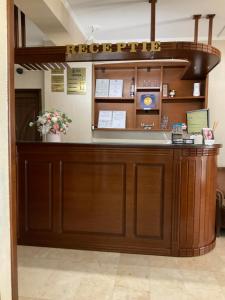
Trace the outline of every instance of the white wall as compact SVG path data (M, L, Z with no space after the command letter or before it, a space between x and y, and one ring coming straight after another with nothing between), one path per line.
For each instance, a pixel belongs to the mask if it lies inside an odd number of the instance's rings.
M43 89L44 87L44 76L43 71L29 71L23 68L23 74L18 74L16 71L17 68L21 68L21 66L17 65L15 65L15 88L20 89L27 89L31 88L38 89Z
M15 79L15 89L41 89L42 93L41 92L42 98L42 107L44 107L44 72L42 71L29 71L23 68L23 74L18 74L16 71L17 68L21 68L21 66L17 65L15 65L15 73L14 71Z
M220 154L218 160L218 165L221 167L225 167L225 41L217 41L212 44L221 51L222 56L220 64L210 73L209 78L209 101L208 105L210 109L210 123L213 127L213 123L217 121L219 126L216 129L215 134L216 142L223 144L223 148L220 150Z
M92 137L91 136L91 114L92 110L91 105L92 83L92 63L71 63L70 66L80 68L86 67L87 85L87 90L86 95L67 95L66 85L65 83L65 92L51 92L51 72L45 72L45 110L57 109L67 114L72 120L72 122L66 135L63 135L63 142L90 142ZM67 75L65 70L65 82L66 84Z
M9 198L9 169L8 142L9 138L8 133L8 92L7 79L8 75L7 54L7 18L6 11L7 0L0 0L0 18L1 22L0 31L0 71L0 118L1 122L0 131L0 139L1 143L0 150L0 197L0 294L1 300L10 300L12 296L11 289L11 256L10 247L11 249L10 240L10 221Z
M92 120L92 63L88 62L89 63L70 63L70 67L85 67L87 76L87 91L86 95L67 95L66 86L67 75L65 70L65 89L64 93L58 92L51 92L51 72L45 72L45 88L44 86L45 94L45 110L57 109L66 113L73 121L69 129L67 134L63 136L63 142L101 142L105 141L118 142L143 142L150 143L157 139L161 141L168 138L165 134L146 132L92 132L91 128Z

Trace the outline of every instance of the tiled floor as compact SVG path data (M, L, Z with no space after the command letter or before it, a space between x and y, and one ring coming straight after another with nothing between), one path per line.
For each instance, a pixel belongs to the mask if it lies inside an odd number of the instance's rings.
M225 237L222 237L217 240L217 246L212 252L204 256L193 258L179 258L152 256L85 251L18 246L19 273L19 290L20 300L126 300L225 300Z

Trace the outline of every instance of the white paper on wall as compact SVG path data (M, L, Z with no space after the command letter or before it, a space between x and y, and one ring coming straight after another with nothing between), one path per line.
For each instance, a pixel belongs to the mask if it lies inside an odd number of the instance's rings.
M100 110L99 113L98 124L98 128L126 128L126 111L106 111Z
M110 83L109 79L96 79L96 84L95 97L108 97L109 89L109 81Z
M112 128L112 116L113 112L111 111L106 111L100 110L99 113L98 124L98 128Z
M112 122L112 128L126 128L126 111L113 111Z
M123 93L123 80L110 80L109 89L109 97L122 97Z

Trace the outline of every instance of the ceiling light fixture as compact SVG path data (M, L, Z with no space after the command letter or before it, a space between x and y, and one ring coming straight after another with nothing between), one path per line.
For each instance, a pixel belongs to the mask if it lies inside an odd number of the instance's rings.
M94 34L94 33L100 29L100 25L93 24L93 25L88 26L90 31L90 33L86 41L87 44L90 44L94 42L95 41Z

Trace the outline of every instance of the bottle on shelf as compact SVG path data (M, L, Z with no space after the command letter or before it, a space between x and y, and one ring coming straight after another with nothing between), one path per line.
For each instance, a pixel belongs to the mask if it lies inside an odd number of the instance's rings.
M200 96L200 83L199 82L195 82L193 85L193 96L197 96L196 97Z
M130 89L130 97L134 97L135 93L135 84L134 79L133 77L131 82Z
M167 115L163 115L162 117L160 126L162 130L163 129L164 131L164 129L168 129L168 127L169 119Z

